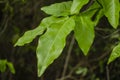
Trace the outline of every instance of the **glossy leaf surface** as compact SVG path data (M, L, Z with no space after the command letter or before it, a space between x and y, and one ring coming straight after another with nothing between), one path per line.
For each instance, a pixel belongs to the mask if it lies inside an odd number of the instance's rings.
M56 3L49 6L43 7L40 9L42 10L47 14L54 16L66 16L70 15L70 10L72 2L73 1L67 1L69 2Z
M73 3L71 9L71 14L78 14L80 10L84 5L88 3L89 0L73 0Z
M64 21L62 21L58 23L52 24L50 28L48 28L46 33L41 37L40 37L37 49L37 50L36 54L37 52L38 64L38 76L41 76L47 67L59 56L63 49L66 43L66 41L65 41L67 36L73 29L75 25L74 20L71 18L68 19Z

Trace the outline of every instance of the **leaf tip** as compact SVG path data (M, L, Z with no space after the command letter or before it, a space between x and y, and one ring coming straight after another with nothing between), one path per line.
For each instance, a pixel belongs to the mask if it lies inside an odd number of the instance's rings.
M14 47L19 46L24 46L24 44L23 44L18 41L17 41L14 46Z
M14 47L19 46L18 44L18 40L14 45Z
M87 48L83 47L85 48L81 47L81 49L84 55L87 56L88 55L89 49L91 47Z
M43 6L42 8L39 9L43 11L44 9L44 8Z
M86 54L84 51L84 55L87 56L88 55L88 51Z
M47 67L43 66L42 66L38 68L38 77L41 77L45 71Z
M18 45L14 44L14 48L15 47Z
M111 62L112 61L108 60L107 64L108 66Z

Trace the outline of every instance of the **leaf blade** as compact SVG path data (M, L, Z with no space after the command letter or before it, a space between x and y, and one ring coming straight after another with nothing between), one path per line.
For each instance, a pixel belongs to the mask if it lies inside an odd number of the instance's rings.
M80 10L83 6L83 5L87 4L89 0L73 0L73 3L71 9L71 14L78 14Z
M111 63L113 61L117 58L120 57L120 44L118 44L118 45L114 47L110 56L107 64Z
M87 54L93 42L95 34L94 36L94 24L90 19L88 16L77 16L76 20L76 24L74 32L75 32L75 37L79 45L79 47L80 47L84 54L84 55L88 55Z
M37 49L38 66L38 76L41 76L47 67L59 56L63 49L65 45L65 40L67 35L72 31L75 24L73 19L69 18L71 19L69 19L65 21L63 21L57 24L52 25L46 33L46 34L41 37L39 41L39 43Z
M68 16L70 14L70 10L72 2L73 1L70 1L66 2L56 3L49 6L42 7L41 10L45 12L45 13L50 15L59 17L60 16Z
M59 19L55 17L51 16L52 17L48 17L43 19L38 27L32 30L30 30L26 32L25 33L21 38L19 38L15 45L16 46L23 46L25 44L32 42L35 37L39 35L43 34L44 30L52 24L55 23L59 22L62 18L59 18ZM67 19L63 17L63 21L65 19Z
M119 9L120 3L119 5L119 0L100 0L100 1L103 6L105 16L109 19L108 20L113 27L113 28L117 28L119 23Z
M7 64L11 72L11 73L15 74L15 69L12 63L11 62L7 62Z
M95 1L94 2L86 11L85 11L81 13L81 15L85 16L89 16L87 17L91 18L91 20L95 23L93 24L97 25L101 17L104 15L102 7ZM94 17L94 18L93 19L93 17Z
M1 72L5 72L6 68L6 66L7 60L0 60L0 70Z

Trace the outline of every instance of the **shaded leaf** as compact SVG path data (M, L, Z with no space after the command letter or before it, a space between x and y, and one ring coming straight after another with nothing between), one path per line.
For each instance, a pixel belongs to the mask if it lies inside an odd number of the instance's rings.
M1 72L5 72L6 68L6 66L7 60L0 60L0 70Z
M20 39L16 42L15 46L23 46L25 44L32 42L35 37L39 35L43 34L44 30L48 27L53 23L56 23L62 20L60 19L64 19L63 20L67 18L60 18L52 17L48 17L44 19L43 19L39 26L36 28L32 30L30 30L26 32L25 33L21 38L18 38Z
M85 67L80 67L74 72L78 75L82 74L82 76L86 76L86 75L88 71L89 70Z
M15 74L15 70L13 64L11 62L7 62L7 64L11 72L11 73Z
M78 14L80 10L84 5L88 3L89 0L73 0L73 3L71 9L71 14Z
M1 72L5 72L6 68L6 66L8 66L10 70L14 75L15 71L15 70L12 63L7 61L8 60L0 60L0 70Z
M116 28L118 27L119 21L119 4L120 6L119 0L100 0L100 2L103 6L105 16L109 19L108 20L113 27Z
M118 45L114 47L108 61L108 64L115 60L116 58L120 57L120 44L118 44Z
M55 16L66 16L70 15L70 10L72 2L73 1L67 1L69 2L56 3L49 6L42 7L41 10L42 10L47 14Z
M47 67L59 56L63 49L66 43L65 41L67 36L73 29L75 25L74 20L71 18L68 19L63 21L62 19L62 21L58 23L52 24L50 28L48 28L46 33L41 37L40 37L37 49L37 53L36 51L37 54L38 62L38 76L41 76Z
M85 56L86 54L87 56L87 54L93 42L95 34L94 36L94 24L88 16L77 16L75 20L76 20L76 24L74 32L75 32L75 37L79 45L79 46L83 52Z

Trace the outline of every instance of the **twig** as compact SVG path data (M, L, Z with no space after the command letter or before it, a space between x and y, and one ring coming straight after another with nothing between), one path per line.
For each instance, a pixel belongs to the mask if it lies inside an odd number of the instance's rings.
M106 66L106 72L107 80L110 80L110 78L108 66Z
M67 70L68 64L70 57L71 52L75 41L74 37L73 36L68 50L68 51L66 59L64 66L64 67L61 80L63 80L63 79L65 75Z
M73 68L68 75L72 75L74 71L80 67L80 65L84 64L80 62L74 67Z
M64 80L68 79L77 80L76 78L70 75L66 75L68 76L65 76L60 79L55 79L58 80Z
M104 53L102 53L104 54L99 57L91 60L88 62L94 62L99 61L106 57L110 52L112 50L110 50L108 51Z

